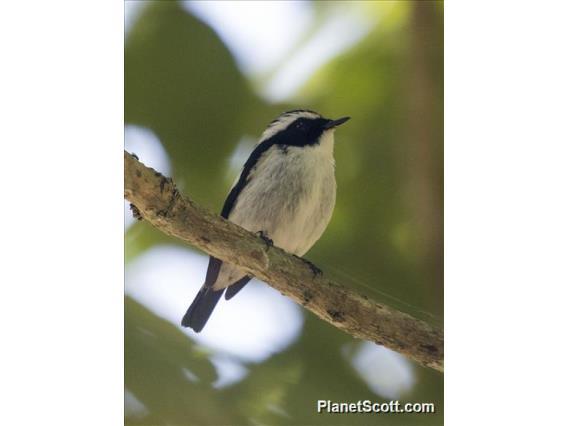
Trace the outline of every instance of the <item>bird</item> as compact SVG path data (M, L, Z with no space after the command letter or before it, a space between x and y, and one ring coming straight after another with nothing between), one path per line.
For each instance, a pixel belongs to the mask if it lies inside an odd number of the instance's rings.
M257 233L268 242L300 258L320 239L331 219L336 199L336 190L334 148L334 130L351 118L343 117L335 120L322 117L319 113L306 109L295 109L281 114L267 126L232 186L222 208L221 216L249 231ZM183 318L181 324L199 333L205 326L222 295L229 301L253 278L237 267L210 256L205 281Z

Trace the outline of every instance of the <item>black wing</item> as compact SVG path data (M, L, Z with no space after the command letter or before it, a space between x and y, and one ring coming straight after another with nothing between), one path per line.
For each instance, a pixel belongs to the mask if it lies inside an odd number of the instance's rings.
M272 146L278 142L275 138L271 138L257 145L247 160L236 184L234 185L226 199L221 212L221 216L227 219L236 203L239 195L248 183L250 174L264 153Z
M247 160L237 182L231 190L225 201L221 212L221 216L227 219L236 203L239 195L245 187L248 182L250 174L263 154L272 146L277 142L276 139L271 138L257 145ZM206 278L203 288L212 287L216 281L223 261L211 256L209 262ZM248 276L241 279L229 287L226 294L226 299L228 300L241 290L252 278Z
M220 259L210 256L205 282L181 321L184 327L190 327L199 333L202 330L219 300L225 289L216 291L212 288L217 280L222 263ZM236 203L239 195L245 187L248 182L250 174L258 162L264 152L277 143L277 138L271 138L257 145L247 160L237 182L231 190L224 204L221 212L221 216L227 219ZM231 298L236 294L250 281L252 277L245 276L227 288L226 297L227 300Z
M245 276L235 283L229 286L226 290L225 295L225 300L229 300L237 294L237 293L253 278L249 276Z
M220 259L210 256L205 282L196 299L186 314L187 320L183 321L189 324L190 314L196 315L197 307L208 307L207 312L198 316L203 317L204 321L199 321L205 323L212 311L222 293L222 290L215 292L209 290L217 280L222 263ZM237 182L231 190L222 208L221 216L227 219L234 206L239 195L247 184L249 176L254 167L264 152L272 146L274 141L267 140L258 145L253 151L246 162L239 178ZM232 297L246 285L251 278L247 276L241 279L228 288L236 287L229 291L226 296L227 300ZM207 303L203 303L207 297Z

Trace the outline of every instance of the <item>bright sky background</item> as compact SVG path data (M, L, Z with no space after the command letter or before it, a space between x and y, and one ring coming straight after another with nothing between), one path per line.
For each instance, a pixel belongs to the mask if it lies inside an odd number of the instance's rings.
M266 83L260 85L260 95L273 102L283 101L294 95L301 86L324 64L357 42L366 35L376 21L371 19L351 3L336 2L326 18L313 34L308 34L315 18L312 3L302 1L269 1L265 2L253 1L186 1L183 5L187 10L212 27L233 54L242 72L252 78L267 77ZM134 22L145 2L135 1L125 1L125 27L126 33Z
M233 53L243 71L248 74L261 74L274 68L292 49L300 40L302 35L307 31L313 18L313 11L310 3L301 1L270 1L266 2L250 1L228 2L208 2L184 2L186 9L211 26Z

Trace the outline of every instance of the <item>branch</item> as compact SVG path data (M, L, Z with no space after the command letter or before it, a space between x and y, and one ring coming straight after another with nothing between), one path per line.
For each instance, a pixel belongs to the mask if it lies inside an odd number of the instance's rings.
M135 205L144 219L163 232L190 244L211 255L238 266L248 273L262 280L329 323L355 337L375 342L405 355L421 364L443 372L443 332L420 320L369 298L327 278L322 274L314 273L313 265L274 246L270 246L260 237L210 212L179 193L172 180L145 166L132 155L124 151L125 172L124 191L125 198Z

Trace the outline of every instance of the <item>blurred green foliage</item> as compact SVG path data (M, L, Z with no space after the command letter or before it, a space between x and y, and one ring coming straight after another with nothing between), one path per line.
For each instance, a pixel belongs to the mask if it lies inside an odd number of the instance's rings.
M307 256L322 268L328 275L375 298L438 325L443 324L443 4L436 2L367 2L349 5L339 2L315 2L314 9L319 25L333 8L358 7L378 22L364 39L319 70L300 91L293 103L272 106L255 93L255 83L244 77L228 49L213 30L173 1L148 3L125 39L125 122L151 129L163 144L173 165L173 177L183 191L203 205L218 212L233 178L226 175L230 157L243 135L259 135L266 124L282 111L298 107L314 109L329 117L350 115L353 119L336 134L337 205L329 229ZM222 389L212 388L216 370L206 354L171 323L162 320L128 297L125 302L125 386L150 411L144 418L127 417L128 424L442 424L443 407L443 375L415 365L416 384L404 400L435 402L438 413L431 415L316 415L315 400L355 401L365 399L382 402L352 370L341 350L354 339L305 312L306 320L300 338L289 347L260 364L248 365L249 373L244 380ZM126 258L128 262L149 248L162 243L181 244L140 221L126 232ZM193 382L180 373L184 367L199 379Z

